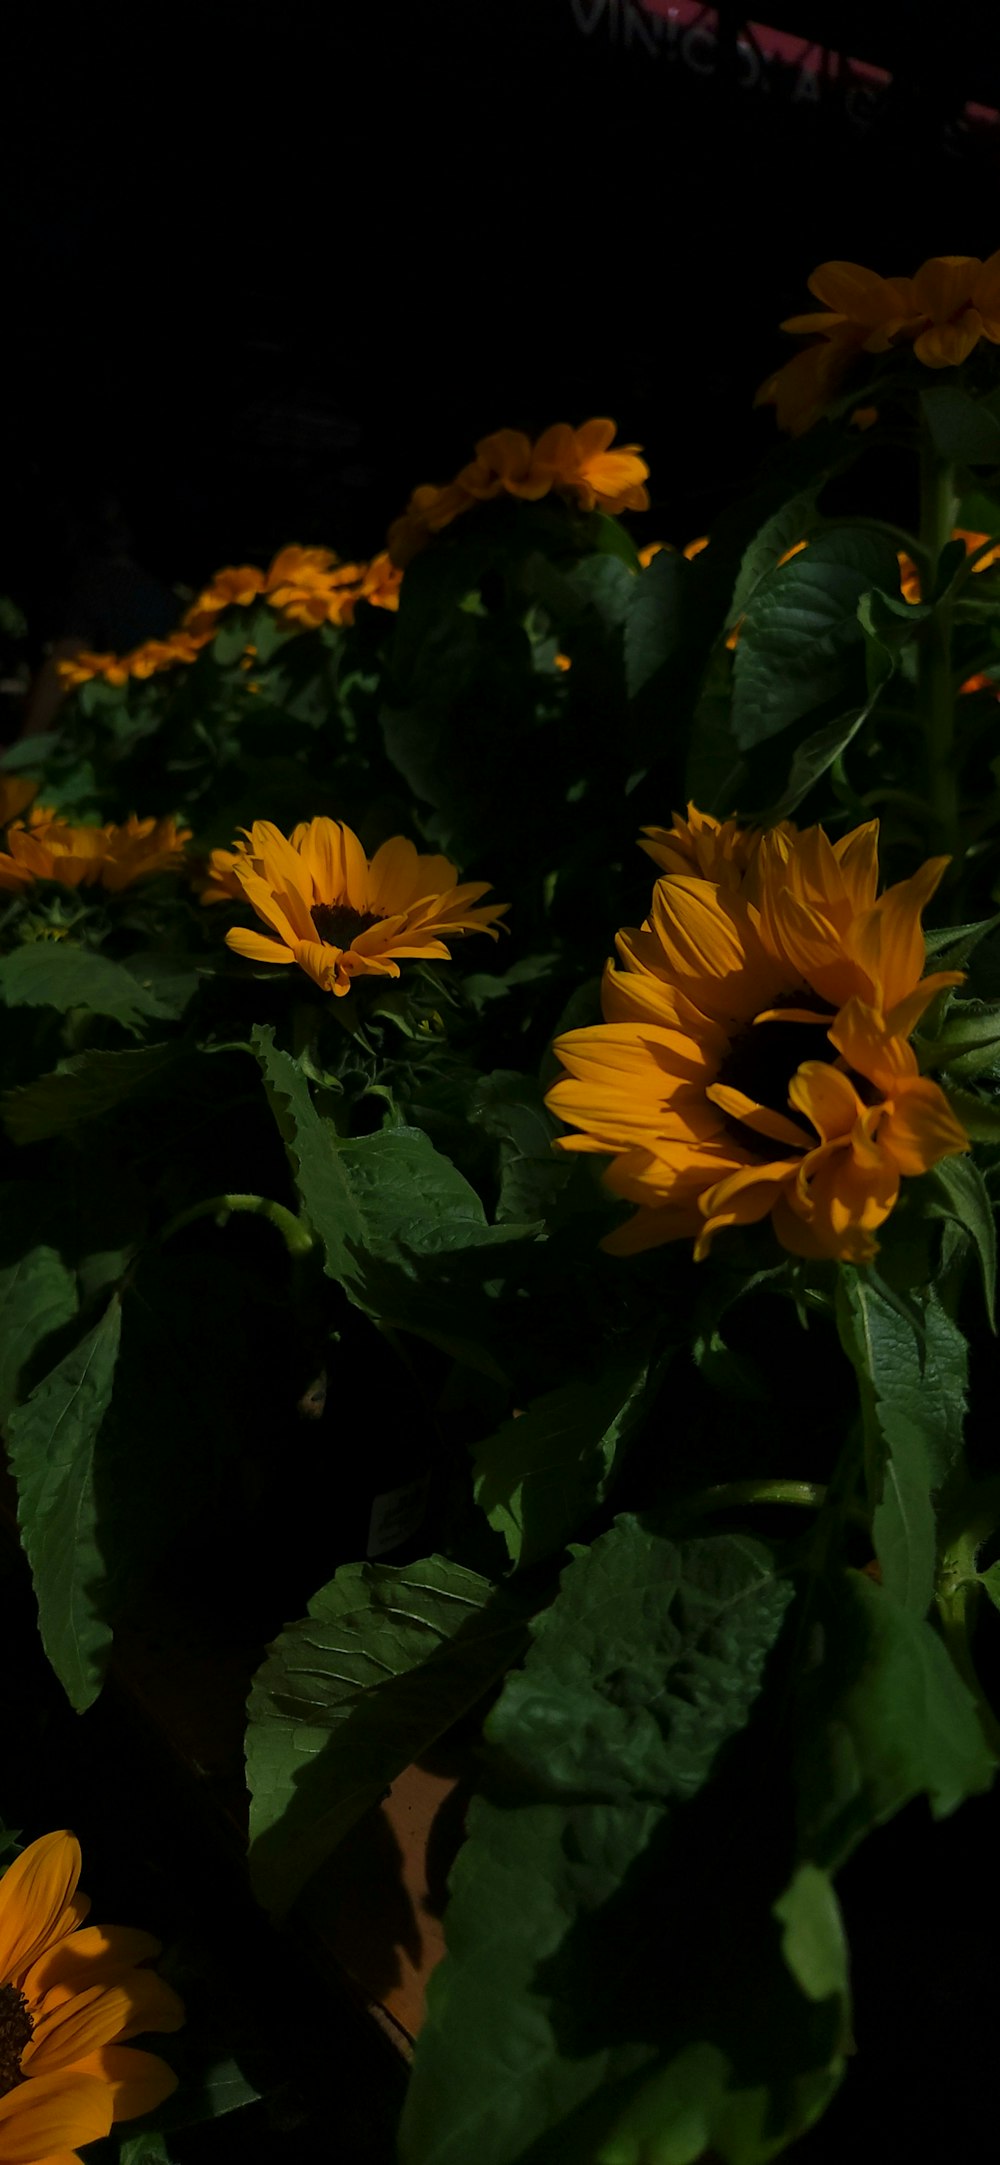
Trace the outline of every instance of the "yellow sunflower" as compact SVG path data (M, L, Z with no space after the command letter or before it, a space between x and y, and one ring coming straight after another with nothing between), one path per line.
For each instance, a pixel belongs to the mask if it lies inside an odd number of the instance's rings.
M98 884L117 893L142 878L183 867L183 846L191 831L179 828L174 818L138 820L133 814L123 825L72 826L51 813L46 820L13 823L8 832L9 854L0 853L0 891L21 891L37 880L50 880L73 887Z
M444 856L420 855L409 840L397 836L383 843L369 863L358 837L341 822L321 817L297 826L288 840L272 823L256 822L233 853L213 852L212 869L221 886L232 880L269 930L267 934L235 926L226 933L227 944L237 953L255 962L298 964L325 992L346 995L355 976L399 976L398 959L450 959L446 941L481 930L497 937L496 922L509 905L473 907L488 890L488 883L458 884L456 868Z
M562 1035L554 1047L568 1074L547 1095L551 1109L579 1134L560 1138L561 1148L611 1154L606 1181L612 1192L638 1205L637 1214L604 1243L617 1254L691 1237L700 1259L718 1230L771 1217L780 1242L796 1255L868 1262L877 1252L876 1232L898 1199L899 1182L968 1147L968 1140L938 1085L921 1075L908 1038L935 994L963 973L942 971L926 978L921 917L948 860L930 860L911 878L878 895L877 821L832 842L818 826L800 833L789 824L755 836L706 820L693 809L670 830L648 830L654 853L670 867L654 888L651 914L642 928L618 934L619 967L609 963L602 988L603 1024Z
M921 364L936 369L960 365L982 338L1000 344L1000 254L998 250L985 261L969 255L928 258L913 277L886 277L853 262L833 261L820 265L808 279L809 290L822 305L820 310L787 318L780 328L815 341L766 379L756 394L755 404L774 403L780 426L796 434L811 426L839 390L849 365L863 351L874 356L909 343Z
M389 527L388 548L393 563L403 568L431 536L475 504L504 494L534 502L556 489L574 500L584 512L599 508L610 515L625 509L647 510L650 500L645 485L650 472L636 444L613 447L616 425L612 419L596 416L575 430L567 423L556 423L534 441L522 431L503 428L477 442L474 458L445 486L422 485L412 493L406 512Z
M183 2021L183 2007L173 1990L152 1971L135 1966L160 1952L158 1943L145 1932L119 1927L82 1927L90 1903L77 1891L81 1862L79 1845L72 1834L60 1830L35 1841L15 1860L0 1884L0 2165L79 2165L75 2147L108 2135L113 2122L133 2118L154 2109L175 2087L176 2077L162 2059L125 2042L146 2031L175 2031Z

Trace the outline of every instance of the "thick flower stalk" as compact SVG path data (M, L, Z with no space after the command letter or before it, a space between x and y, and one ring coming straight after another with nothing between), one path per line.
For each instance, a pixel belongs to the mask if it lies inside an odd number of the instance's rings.
M567 1073L547 1094L551 1109L578 1134L560 1138L561 1148L611 1154L605 1183L639 1208L604 1244L614 1253L627 1253L684 1237L703 1258L717 1232L770 1217L781 1244L798 1256L869 1262L877 1252L876 1234L898 1200L900 1183L969 1146L940 1086L922 1075L908 1038L938 990L961 981L961 972L926 975L921 917L948 860L929 860L914 876L878 896L877 821L832 842L819 826L800 832L789 824L757 833L718 823L693 808L669 830L647 829L645 847L663 868L644 927L618 933L619 963L607 965L602 992L604 1023L559 1037L554 1047Z
M808 279L809 290L822 305L820 310L786 318L780 328L812 342L766 379L757 392L755 404L774 404L779 426L797 435L810 427L839 392L850 365L863 353L876 356L900 346L911 346L918 361L933 370L960 365L982 338L1000 344L1000 254L998 250L985 261L965 255L928 258L913 277L884 277L858 264L836 261L821 264Z
M114 2123L150 2112L175 2088L176 2077L162 2059L127 2042L141 2033L175 2031L184 2020L183 2006L171 1988L150 1969L137 1967L161 1951L155 1939L138 1929L84 1926L90 1903L77 1891L82 1857L75 1837L62 1830L37 1839L13 1862L0 1885L0 2165L78 2165L76 2147L106 2136Z
M534 502L557 490L584 511L598 509L613 515L625 509L644 510L650 505L646 484L649 471L637 445L612 446L617 424L606 418L593 418L575 430L565 423L554 424L534 442L520 430L502 429L478 441L474 458L444 487L423 484L414 491L404 514L389 528L388 551L393 563L403 568L433 536L474 505L504 495Z
M74 887L99 885L115 893L147 877L184 868L184 845L190 838L190 830L179 828L174 817L138 819L133 815L124 823L98 826L72 826L50 813L47 819L11 825L7 833L8 853L0 853L0 891L18 892L43 879Z
M497 921L509 905L473 906L489 891L486 883L459 884L456 869L444 856L421 855L409 840L397 836L383 843L370 862L353 830L327 817L296 826L289 840L271 823L257 821L234 852L213 852L209 867L215 885L248 902L269 930L265 933L233 925L226 933L227 943L235 953L257 963L298 964L322 990L343 997L357 977L399 977L399 959L450 959L447 942L480 931L497 938Z

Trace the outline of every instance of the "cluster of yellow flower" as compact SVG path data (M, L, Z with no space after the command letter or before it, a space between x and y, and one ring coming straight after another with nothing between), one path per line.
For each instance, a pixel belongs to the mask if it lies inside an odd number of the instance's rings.
M814 341L766 379L757 392L755 404L774 404L779 425L795 435L809 428L838 393L850 364L862 353L878 356L897 346L911 345L917 359L931 369L960 365L982 338L1000 344L1000 250L984 260L969 255L928 258L913 277L885 277L852 262L832 261L820 265L807 281L809 290L822 304L821 310L787 318L780 328Z
M611 449L617 426L610 418L593 418L575 430L564 422L553 425L534 442L520 430L502 429L476 443L474 459L446 486L422 485L414 490L406 510L389 528L388 547L392 562L403 569L433 536L476 504L504 495L536 502L554 490L571 497L584 512L598 508L608 514L649 508L646 486L649 471L636 444Z
M605 1245L621 1254L688 1237L700 1259L719 1230L771 1218L780 1242L795 1255L867 1262L877 1253L876 1232L894 1207L901 1179L968 1148L968 1140L939 1085L920 1075L909 1037L939 989L962 981L960 971L924 976L925 946L920 920L948 862L937 858L878 898L877 821L830 842L823 829L781 825L766 833L720 823L691 807L669 830L646 828L643 846L661 869L646 922L617 934L618 962L607 965L602 992L603 1023L564 1034L554 1047L568 1073L548 1094L549 1107L580 1134L560 1138L563 1149L611 1154L606 1184L639 1210Z
M21 892L37 880L51 880L69 887L100 885L112 892L121 891L143 878L184 867L184 844L190 839L190 830L178 828L174 817L138 819L133 815L123 824L71 825L50 808L33 802L40 784L4 777L0 782L0 827L7 824L7 853L0 852L0 892ZM26 810L26 819L16 816Z
M247 607L260 597L280 613L288 625L308 630L327 622L336 625L352 623L359 599L389 611L397 609L401 575L384 551L367 563L341 563L334 553L325 549L291 546L278 553L267 571L248 565L221 569L185 613L179 628L163 640L149 640L125 655L85 652L57 664L61 679L70 689L98 677L118 687L131 679L142 679L179 664L190 664L217 633L219 616L231 606Z
M399 977L399 959L451 959L446 941L484 930L495 938L508 904L475 907L488 892L488 883L459 883L456 867L445 856L420 854L411 841L398 835L384 842L369 861L357 836L343 823L321 817L299 824L288 839L272 824L258 821L231 850L215 849L206 861L185 853L192 834L172 817L73 827L37 803L20 818L40 785L0 777L0 827L8 821L8 853L0 853L0 892L18 893L45 879L69 887L99 885L115 893L156 874L188 871L204 903L247 902L268 929L266 934L234 925L225 934L230 949L256 963L297 964L325 991L342 997L357 976Z

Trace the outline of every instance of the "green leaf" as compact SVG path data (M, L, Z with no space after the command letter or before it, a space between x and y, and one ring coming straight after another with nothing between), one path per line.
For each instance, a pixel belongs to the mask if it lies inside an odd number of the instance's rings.
M18 1520L38 1603L40 1631L45 1652L76 1711L81 1712L97 1697L110 1648L111 1630L100 1613L99 1596L104 1577L94 1479L95 1448L111 1398L121 1330L121 1307L116 1294L99 1320L10 1416L7 1433L10 1462L18 1491Z
M574 1170L564 1153L557 1153L551 1148L560 1126L546 1108L538 1079L510 1070L498 1070L479 1079L468 1103L467 1118L499 1143L500 1187L496 1214L498 1222L550 1221Z
M161 2130L154 2128L131 2135L123 2135L118 2138L117 2153L118 2165L173 2165L173 2155ZM95 2165L99 2165L101 2145L91 2152Z
M583 1378L534 1400L520 1417L511 1419L473 1448L476 1500L494 1530L503 1538L513 1567L522 1570L561 1550L578 1531L583 1520L606 1496L614 1480L630 1435L643 1414L649 1371L648 1351L612 1361L596 1378Z
M420 1333L459 1339L464 1329L484 1321L482 1287L502 1271L506 1250L537 1228L515 1225L489 1226L479 1197L453 1164L438 1151L422 1130L400 1127L345 1142L316 1111L306 1080L289 1056L275 1048L271 1029L255 1029L251 1043L263 1071L268 1097L291 1161L302 1206L323 1246L326 1269L356 1305L374 1317Z
M961 1334L945 1315L932 1289L927 1293L922 1314L912 1317L869 1272L842 1265L837 1286L837 1317L841 1343L857 1374L864 1428L867 1486L874 1507L873 1536L886 1592L915 1615L925 1615L933 1596L936 1553L935 1495L961 1453L968 1352Z
M998 1561L977 1574L977 1582L983 1588L994 1607L1000 1609L1000 1561Z
M848 1997L848 1954L839 1905L828 1875L810 1862L800 1865L787 1889L774 1907L774 1914L784 1928L782 1950L786 1961L801 1990L809 1999L821 2002L835 1995L846 2005Z
M1000 1143L1000 1104L967 1090L949 1084L946 1093L950 1107L965 1129L971 1141L992 1144Z
M816 516L815 505L816 491L814 487L800 492L786 501L768 518L748 545L741 561L726 622L726 628L730 629L739 622L763 581L778 568L781 558L798 542L807 538Z
M172 1007L160 1001L154 990L142 988L128 968L102 955L62 942L41 941L22 945L0 961L0 999L10 1006L47 1006L64 1013L78 1007L114 1019L136 1035L148 1018L172 1018Z
M956 1223L975 1248L982 1276L984 1298L991 1330L996 1331L996 1308L997 1242L994 1212L980 1168L971 1157L953 1157L940 1162L927 1177L928 1186L938 1191L929 1204L930 1214L947 1218Z
M20 1185L9 1184L0 1191L4 1247L10 1258L0 1266L0 1427L4 1426L18 1398L22 1373L31 1358L49 1336L71 1321L77 1310L76 1278L53 1245L40 1236L58 1224L58 1210L55 1200L41 1190L28 1195Z
M39 774L43 773L46 762L59 743L59 737L55 732L22 739L6 749L0 758L0 772L11 773L35 772Z
M852 742L872 713L879 695L877 689L864 706L849 710L806 738L794 754L786 787L778 803L767 813L767 825L789 818L809 792Z
M989 918L961 926L944 926L925 931L925 944L929 961L932 957L937 967L961 968L983 939L1000 927L1000 912Z
M851 692L864 692L864 632L857 615L860 599L871 587L898 588L898 565L888 541L862 529L837 529L819 534L809 547L765 579L749 603L733 661L733 729L737 745L744 750L765 740L834 698L851 703Z
M912 1799L926 1794L935 1818L947 1816L968 1796L989 1788L996 1770L972 1699L932 1625L890 1597L864 1573L848 1571L820 1598L812 1620L820 1658L805 1681L798 1749L800 1835L806 1856L829 1870L838 1867L870 1829L887 1821Z
M944 387L922 392L920 403L936 450L942 459L964 465L1000 465L1000 421L984 401L956 388Z
M87 1050L61 1062L54 1071L23 1087L5 1093L0 1101L4 1126L13 1143L26 1144L60 1133L82 1121L93 1120L141 1090L147 1082L177 1057L172 1046L156 1045L129 1051Z
M685 637L691 568L684 556L663 549L634 581L624 635L625 682L628 697L635 700L659 672L668 666Z
M453 1871L446 1959L433 1976L402 2128L403 2165L511 2165L526 2158L692 2160L702 2154L704 2128L721 2125L730 2058L728 2039L702 2038L702 2022L719 2027L720 1960L744 1993L748 1972L732 1960L732 1920L727 1913L724 1949L715 1933L696 1943L694 1916L674 1917L662 1880L677 1843L681 1900L690 1885L683 1850L719 1759L748 1721L791 1594L762 1544L732 1534L675 1546L650 1522L625 1518L564 1570L556 1603L532 1625L534 1643L522 1670L511 1675L488 1721L483 1795L472 1804L467 1842ZM684 1931L685 1962L663 1959L677 1932ZM642 2146L626 2132L649 2103ZM716 1874L733 1842L715 1832ZM778 1956L777 1924L765 1914L760 1924ZM799 1997L786 1970L788 1998Z
M251 1795L251 1875L260 1900L282 1914L309 1877L395 1777L477 1702L522 1650L525 1636L524 1609L515 1596L453 1562L434 1557L403 1567L364 1563L345 1565L311 1602L307 1619L285 1627L256 1676L248 1705L247 1772Z

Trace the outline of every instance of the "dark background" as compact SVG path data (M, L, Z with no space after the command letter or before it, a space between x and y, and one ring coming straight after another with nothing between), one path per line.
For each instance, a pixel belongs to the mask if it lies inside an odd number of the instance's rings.
M889 89L849 91L806 70L756 62L743 11L729 6L684 31L619 0L316 0L288 8L222 0L199 11L150 3L141 8L99 6L17 16L7 24L0 235L8 366L1 443L8 506L0 582L26 609L36 643L69 631L120 647L167 626L172 610L156 584L107 594L102 559L137 559L156 583L195 585L225 560L260 560L289 539L371 554L416 481L448 478L486 430L610 412L651 457L654 501L640 538L688 539L751 474L774 432L773 415L750 410L754 386L791 348L775 326L804 303L808 270L831 255L910 272L929 252L989 253L995 242L1000 129L959 119L965 99L1000 106L1000 23L964 0L931 10L757 0L764 20L891 71Z

